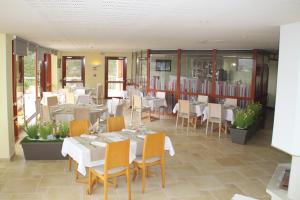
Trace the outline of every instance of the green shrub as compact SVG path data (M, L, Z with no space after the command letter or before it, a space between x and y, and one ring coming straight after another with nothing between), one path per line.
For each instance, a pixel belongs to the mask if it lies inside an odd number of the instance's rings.
M37 139L39 138L38 134L39 130L39 126L40 125L36 124L31 125L25 124L24 129L25 133L27 134L29 138L33 139Z
M261 114L262 110L262 105L259 103L249 103L245 109L243 109L236 111L235 116L235 120L233 124L233 127L241 129L246 129L250 126L258 119Z
M47 137L53 133L53 124L49 123L47 123L45 124L40 127L40 137L43 139L47 139Z
M59 124L58 127L58 135L62 138L66 138L64 137L68 136L69 132L69 126L67 122L63 122Z

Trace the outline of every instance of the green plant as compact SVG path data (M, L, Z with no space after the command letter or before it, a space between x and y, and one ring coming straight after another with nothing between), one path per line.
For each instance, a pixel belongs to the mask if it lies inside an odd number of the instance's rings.
M53 130L53 124L49 123L47 123L43 125L40 127L40 137L43 139L47 139L48 136L52 134Z
M29 138L36 139L40 138L39 137L38 135L39 129L39 125L37 124L30 125L26 124L25 125L23 130L25 131Z
M234 127L240 129L246 129L254 123L255 119L255 115L256 115L254 111L249 109L243 109L245 110L240 110L236 111L235 120L233 124Z
M64 123L60 123L58 126L58 135L62 138L66 138L64 137L68 136L69 132L69 126L67 122L62 122Z
M262 109L262 104L261 104L258 102L254 103L249 103L246 108L246 110L250 110L254 112L255 114L255 119L256 119L261 115Z

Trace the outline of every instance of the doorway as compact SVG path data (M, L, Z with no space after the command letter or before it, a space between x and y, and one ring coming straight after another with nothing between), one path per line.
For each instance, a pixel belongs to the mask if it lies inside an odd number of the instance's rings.
M62 83L63 87L68 86L74 86L76 87L85 86L85 58L82 56L63 56L62 65Z
M122 96L122 91L126 89L126 84L127 64L127 58L125 57L105 57L105 98L110 98L114 97L121 98Z

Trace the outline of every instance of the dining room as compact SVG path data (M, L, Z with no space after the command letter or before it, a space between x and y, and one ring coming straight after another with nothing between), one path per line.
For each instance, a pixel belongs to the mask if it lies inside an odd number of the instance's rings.
M0 199L7 200L78 200L107 199L208 200L256 200L299 199L299 148L296 142L299 138L296 124L300 113L298 106L299 64L298 59L300 26L299 3L292 0L269 0L263 3L249 0L238 2L231 0L224 2L216 1L164 1L154 0L145 2L125 0L99 1L64 0L58 1L18 0L0 1L0 111Z

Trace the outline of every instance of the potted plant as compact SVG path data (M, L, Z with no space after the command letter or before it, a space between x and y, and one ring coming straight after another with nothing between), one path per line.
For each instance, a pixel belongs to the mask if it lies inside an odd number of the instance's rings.
M42 124L25 125L24 130L27 135L22 139L21 144L23 149L24 155L26 160L61 160L66 158L61 155L62 143L61 138L65 136L66 129L64 124L58 132L60 137L56 138L53 132L55 126L51 123L46 123ZM60 135L60 130L65 131Z
M249 103L246 108L236 111L235 116L235 120L233 124L230 128L230 132L231 138L233 143L241 144L245 144L259 128L259 123L261 120L261 116L262 108L261 104L257 103Z
M67 122L63 122L58 125L58 130L57 134L60 138L64 138L68 136L69 132L69 126Z

